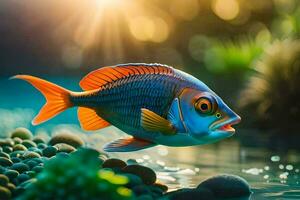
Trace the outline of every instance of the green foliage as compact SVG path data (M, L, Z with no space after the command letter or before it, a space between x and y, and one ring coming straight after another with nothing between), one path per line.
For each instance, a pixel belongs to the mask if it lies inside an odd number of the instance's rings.
M243 72L247 71L251 67L251 63L262 53L263 49L262 44L259 44L250 39L244 39L237 42L230 41L222 43L223 42L217 42L205 51L204 55L204 59L205 65L210 72L217 73L222 73Z
M271 129L292 130L299 130L300 112L300 88L299 90L300 82L300 40L286 40L282 41L276 41L273 45L268 48L257 65L256 68L257 73L252 76L246 88L241 95L240 104L248 116L253 116L255 125L259 124L263 127Z
M102 162L97 151L89 149L81 149L73 153L72 152L68 158L63 155L58 155L52 158L46 163L43 171L36 177L36 181L28 185L28 187L24 193L19 199L89 199L120 200L131 199L133 198L131 190L123 186L128 182L127 177L115 174L111 171L107 171L102 169L99 170Z

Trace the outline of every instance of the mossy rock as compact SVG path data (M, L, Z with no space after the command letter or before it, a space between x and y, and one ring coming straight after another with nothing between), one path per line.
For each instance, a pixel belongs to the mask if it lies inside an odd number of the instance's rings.
M11 195L11 191L7 188L2 186L0 186L0 199L3 200L7 200L11 199L12 193Z
M17 144L13 146L13 151L26 151L27 149L27 147L22 144Z
M19 158L22 157L25 151L21 150L17 150L12 152L11 151L10 156L11 158L15 157Z
M14 152L13 151L13 150L12 146L5 146L1 149L3 149L3 152L8 153Z
M20 138L24 140L26 139L30 139L32 138L32 134L28 129L21 127L20 128L16 128L11 134L11 138L15 138L16 137Z
M0 152L0 157L2 157L10 159L10 158L9 154L8 154L4 152Z
M4 157L0 157L0 166L5 167L13 165L13 162L9 159Z
M46 139L42 138L44 137L39 136L35 136L32 141L36 143L37 144L41 144L46 143Z
M67 132L62 132L55 135L50 139L49 144L51 145L55 145L60 143L64 143L73 146L74 148L78 148L84 145L84 141L77 135Z
M9 179L6 175L0 174L0 186L6 186L8 184L9 180Z
M58 143L53 146L55 147L59 150L57 151L60 152L70 153L76 150L74 147L68 144L64 143Z
M48 157L50 157L55 156L58 150L58 148L54 146L49 146L44 149L42 151L43 156Z
M15 137L13 138L14 144L21 144L23 140L22 139L18 137Z
M129 173L134 174L140 177L146 185L151 185L155 183L156 181L156 176L155 172L151 169L147 167L139 165L128 165L121 170L125 173Z
M8 138L4 139L0 139L0 146L3 147L8 146L12 147L14 145L14 141L12 139Z
M36 143L32 142L34 141L28 140L23 140L22 144L26 147L28 148L33 147L37 147Z
M11 180L12 180L18 176L19 174L19 172L18 171L9 169L10 170L8 170L3 174L5 175Z
M17 171L20 173L20 174L26 171L29 171L29 166L27 164L21 163L16 163L14 164L9 168Z
M41 157L40 154L37 153L32 151L28 151L23 154L24 159L36 158L40 158Z

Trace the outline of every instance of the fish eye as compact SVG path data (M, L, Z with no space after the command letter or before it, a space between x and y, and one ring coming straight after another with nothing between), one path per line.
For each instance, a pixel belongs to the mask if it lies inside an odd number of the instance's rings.
M195 109L202 114L211 114L213 110L213 106L211 100L205 97L201 97L196 101L195 105Z
M222 114L221 116L221 113L216 113L216 117L219 118L221 118Z

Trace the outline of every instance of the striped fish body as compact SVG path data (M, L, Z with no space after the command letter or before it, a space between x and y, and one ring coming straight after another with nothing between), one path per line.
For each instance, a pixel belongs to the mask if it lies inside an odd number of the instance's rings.
M95 110L97 114L106 121L125 132L135 137L153 140L160 135L147 131L142 127L140 122L141 118L141 109L144 108L148 109L165 118L166 119L172 102L186 86L191 85L182 77L178 71L172 68L168 68L171 72L166 74L154 73L136 74L119 78L102 86L103 87L95 91L72 96L71 102L73 102L75 106L81 106L88 107Z

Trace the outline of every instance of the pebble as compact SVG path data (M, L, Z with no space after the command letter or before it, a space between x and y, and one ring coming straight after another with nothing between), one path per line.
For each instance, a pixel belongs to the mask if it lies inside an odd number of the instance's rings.
M14 164L15 163L21 162L21 159L17 157L12 157L11 160Z
M62 132L55 135L50 139L49 144L51 145L55 145L60 143L64 143L69 145L75 148L78 148L84 145L84 142L78 135L67 132Z
M9 179L6 175L0 174L0 186L6 186L9 181Z
M4 174L11 180L12 180L18 176L19 174L19 172L18 171L9 169L10 170L7 170Z
M0 165L3 167L5 167L13 165L13 162L9 159L4 157L0 157Z
M54 146L49 146L44 149L42 151L43 156L50 157L54 156L54 154L55 156L58 150L58 148Z
M197 189L201 189L205 188L208 189L218 198L235 198L239 197L248 196L251 194L250 187L246 180L238 176L234 175L229 175L225 174L223 175L219 175L208 178L198 185Z
M127 166L127 164L123 161L119 159L114 158L110 158L110 159L105 160L103 164L102 165L103 168L123 168Z
M30 151L26 152L23 154L23 156L25 159L34 158L40 158L41 157L38 153Z
M13 146L13 151L18 151L18 150L22 151L26 151L27 149L24 145L20 144L17 144Z
M11 166L10 169L12 169L18 171L20 174L24 172L29 170L29 166L25 164L20 162L21 163L16 163Z
M12 197L11 192L11 191L5 187L1 186L0 187L0 199L2 200L11 199L11 195Z
M0 139L0 146L3 147L8 146L12 147L14 145L14 141L12 139L8 138L4 139Z
M13 152L13 148L10 146L3 146L5 147L1 147L3 148L3 152L8 153L9 153Z
M136 196L137 194L137 196L151 193L151 192L148 186L147 186L143 184L139 185L138 185L132 188L132 192L133 191Z
M22 173L23 174L19 174L17 178L18 182L21 183L26 181L30 179L31 178L28 174Z
M36 167L32 168L32 172L33 171L37 173L39 173L45 168L43 166L34 166Z
M21 128L17 128L12 132L11 137L12 138L18 137L24 140L26 139L30 139L32 138L32 134L28 129L20 127Z
M18 137L15 137L13 138L14 144L21 144L23 140L22 139Z
M37 136L35 137L34 137L32 141L39 145L40 144L46 143L46 142L42 137L38 136Z
M70 153L76 150L73 146L63 143L59 143L54 145L58 150L58 152L63 152Z
M4 152L0 152L0 157L4 157L8 159L10 159L10 158L9 154L8 154Z
M159 188L164 192L167 192L168 190L168 186L164 184L157 182L152 185Z
M128 166L124 167L122 171L125 173L129 173L134 174L140 177L145 184L149 185L154 184L156 180L156 176L155 172L151 169L147 167L139 165L126 165Z
M153 200L153 197L151 195L145 194L143 195L141 195L136 198L136 200Z
M24 146L28 148L33 147L37 147L37 146L33 141L29 140L24 140L22 143Z
M188 189L185 188L172 192L167 195L169 200L214 200L217 198L215 198L213 193L206 189Z
M39 143L37 146L38 148L42 150L48 147L47 146L47 145L43 143Z
M5 186L11 191L13 191L17 188L16 187L13 183L9 183Z
M13 158L14 157L18 157L16 158L22 157L22 156L24 153L24 151L20 150L16 151L15 151L11 153L10 152L10 157Z
M143 184L143 183L142 179L138 176L133 174L125 173L121 174L127 177L129 181L126 185L128 188L131 188L135 186Z

